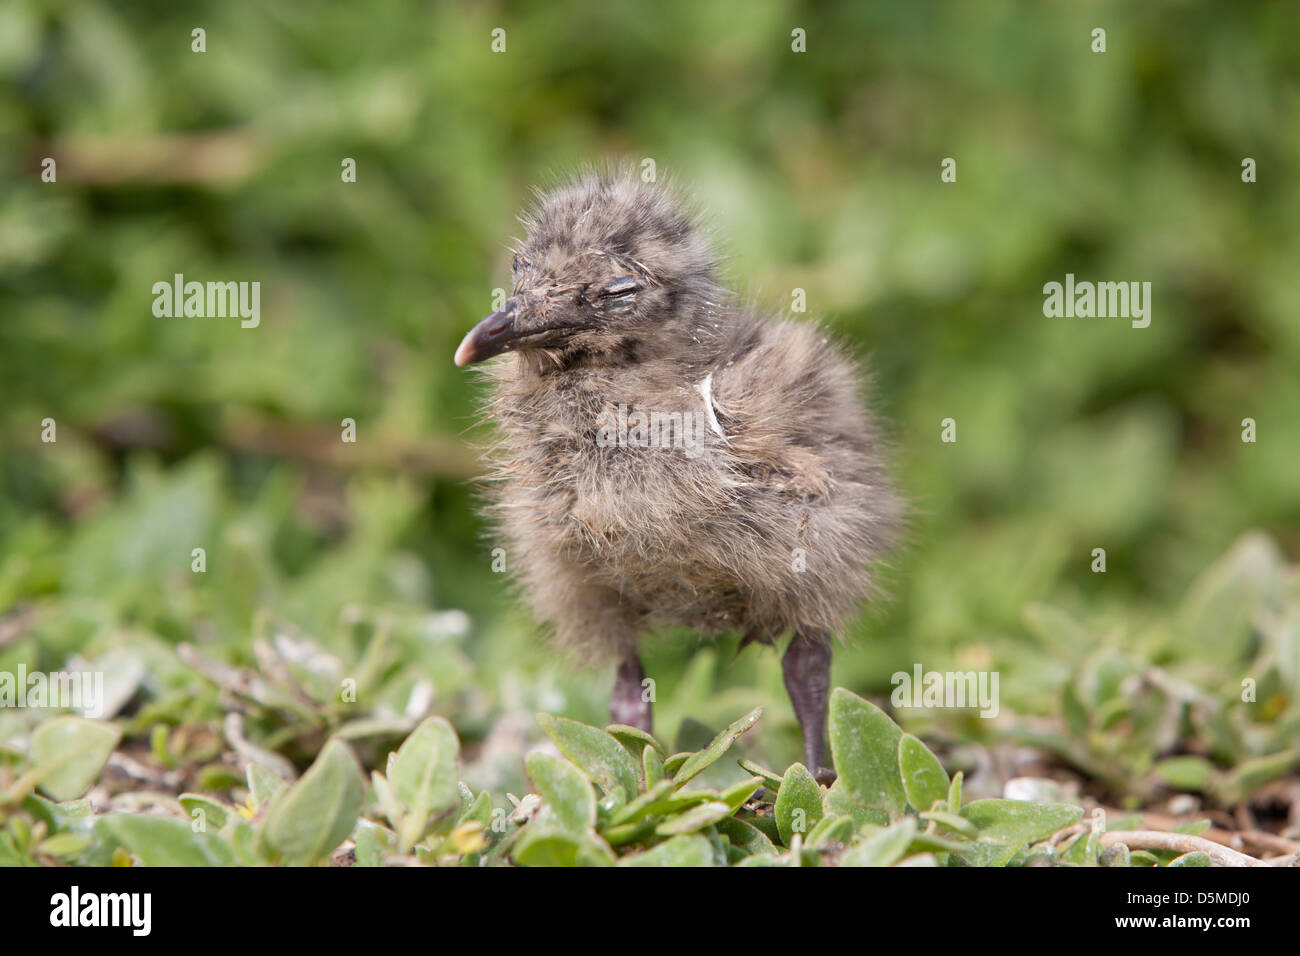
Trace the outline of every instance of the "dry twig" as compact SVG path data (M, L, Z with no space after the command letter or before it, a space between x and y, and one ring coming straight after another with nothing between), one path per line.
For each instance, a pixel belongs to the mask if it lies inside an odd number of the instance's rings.
M1184 854L1194 852L1205 852L1215 866L1252 867L1270 865L1264 861L1203 838L1186 834L1152 831L1114 831L1102 834L1101 841L1104 847L1122 843L1133 849L1168 851Z

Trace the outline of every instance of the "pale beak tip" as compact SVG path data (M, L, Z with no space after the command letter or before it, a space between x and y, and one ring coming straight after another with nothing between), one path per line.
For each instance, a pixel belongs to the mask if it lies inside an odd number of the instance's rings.
M477 363L509 349L513 340L518 337L514 333L514 306L508 303L505 309L495 312L478 322L466 335L457 349L453 359L456 366L461 367Z
M464 367L472 362L474 349L471 341L472 335L467 335L462 341L456 350L453 361L457 367Z

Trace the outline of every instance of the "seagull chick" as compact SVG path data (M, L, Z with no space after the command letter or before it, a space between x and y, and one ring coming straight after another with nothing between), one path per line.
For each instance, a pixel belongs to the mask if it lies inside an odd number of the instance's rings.
M775 319L734 303L717 279L717 261L695 219L664 189L625 172L580 174L543 195L521 219L528 236L516 249L510 298L468 333L454 355L458 367L505 356L485 367L493 387L486 411L500 434L490 453L489 512L525 599L562 648L589 664L612 661L617 667L610 719L650 731L652 714L638 644L665 627L687 627L705 636L739 632L744 641L772 644L792 633L783 661L784 681L803 734L805 765L826 777L825 725L833 640L873 592L873 568L897 537L903 508L886 475L881 442L855 367L812 322Z

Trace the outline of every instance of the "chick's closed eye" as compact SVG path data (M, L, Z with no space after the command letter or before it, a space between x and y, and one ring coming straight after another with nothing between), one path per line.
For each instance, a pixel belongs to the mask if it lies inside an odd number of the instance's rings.
M603 298L623 297L632 294L640 289L640 282L635 276L626 275L617 278L606 284L599 294Z

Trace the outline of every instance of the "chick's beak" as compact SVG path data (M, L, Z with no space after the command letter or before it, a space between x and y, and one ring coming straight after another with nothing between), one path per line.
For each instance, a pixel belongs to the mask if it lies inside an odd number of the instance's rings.
M495 312L478 322L464 338L455 352L454 361L456 366L462 367L479 362L508 350L511 344L519 338L515 325L515 310L512 304L507 304L505 309Z
M546 323L540 324L525 322L523 329L516 323L519 309L528 307L513 299L506 302L503 309L488 316L476 324L461 342L454 356L454 362L459 368L476 363L513 349L543 347L553 345L572 333L588 326L573 316L560 316Z

